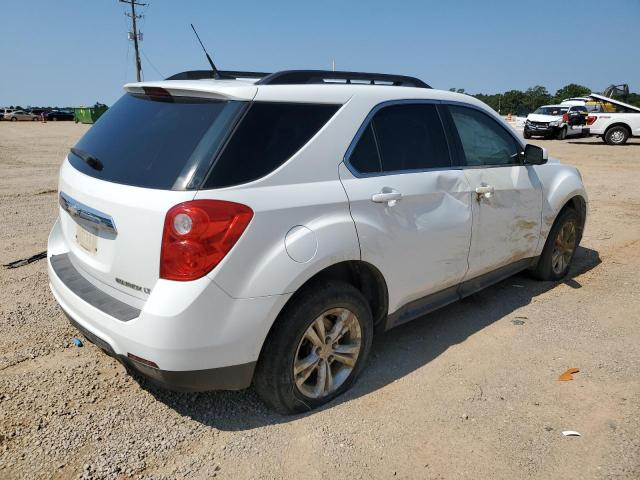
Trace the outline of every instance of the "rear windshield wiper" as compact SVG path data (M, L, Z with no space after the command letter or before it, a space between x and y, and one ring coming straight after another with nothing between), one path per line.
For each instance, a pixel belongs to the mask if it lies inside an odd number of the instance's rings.
M84 151L73 147L69 149L73 154L81 159L86 163L92 168L100 172L103 168L102 162L95 157Z

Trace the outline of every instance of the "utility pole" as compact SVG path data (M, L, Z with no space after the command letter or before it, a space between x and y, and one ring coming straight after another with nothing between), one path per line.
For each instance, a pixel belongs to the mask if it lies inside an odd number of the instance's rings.
M122 3L126 3L131 5L131 13L124 13L132 19L132 32L129 32L129 38L133 37L135 51L136 73L137 82L141 82L141 64L139 52L139 47L138 43L142 38L141 34L138 33L137 28L137 20L143 16L135 14L135 6L146 6L146 3L139 3L134 0L118 0Z

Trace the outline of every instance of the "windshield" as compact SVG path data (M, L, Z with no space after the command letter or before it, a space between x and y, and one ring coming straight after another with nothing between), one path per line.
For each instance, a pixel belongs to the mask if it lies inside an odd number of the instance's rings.
M147 188L182 190L198 188L219 148L245 103L234 101L223 101L185 97L151 97L140 95L126 94L109 108L75 146L74 150L81 155L71 152L68 156L69 162L78 170L90 176L111 182Z
M537 109L532 113L536 114L547 115L557 116L561 116L568 111L568 107L552 106L542 106Z

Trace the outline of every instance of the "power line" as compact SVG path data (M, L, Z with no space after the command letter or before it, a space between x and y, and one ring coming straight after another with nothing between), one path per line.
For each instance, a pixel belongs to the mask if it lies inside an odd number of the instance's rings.
M142 54L149 64L161 78L164 78L164 76L155 66L148 57L143 49L141 49Z
M139 49L139 40L142 41L142 34L137 32L137 20L143 17L140 15L135 14L135 6L146 6L146 3L140 3L133 0L118 0L122 3L125 3L131 5L131 13L125 13L132 21L132 30L129 34L129 39L134 41L135 54L136 74L137 81L140 82L142 70Z

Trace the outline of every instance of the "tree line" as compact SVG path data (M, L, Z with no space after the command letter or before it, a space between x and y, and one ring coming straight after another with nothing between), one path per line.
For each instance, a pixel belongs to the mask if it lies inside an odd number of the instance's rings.
M518 90L510 90L504 93L490 94L486 94L480 93L471 95L487 104L498 112L504 115L509 113L519 116L524 116L532 112L541 105L561 103L562 100L573 97L581 97L589 95L593 90L585 86L573 83L571 83L557 90L554 95L550 94L546 87L538 85L531 87L524 91ZM622 101L640 107L640 94L635 93L631 93L624 98L616 98ZM450 91L454 91L460 93L466 93L464 89L454 88L450 88Z

